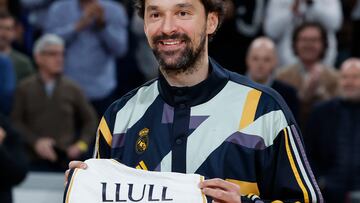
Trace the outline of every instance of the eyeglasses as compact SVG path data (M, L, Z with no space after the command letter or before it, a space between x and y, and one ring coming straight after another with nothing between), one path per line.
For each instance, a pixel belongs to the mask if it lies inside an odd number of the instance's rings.
M60 56L62 57L64 56L64 52L60 51L42 51L41 54L45 56L54 57Z
M0 30L3 31L13 31L14 29L14 27L10 26L8 26L0 25Z
M322 41L320 37L300 37L296 40L300 42L313 43L321 42Z

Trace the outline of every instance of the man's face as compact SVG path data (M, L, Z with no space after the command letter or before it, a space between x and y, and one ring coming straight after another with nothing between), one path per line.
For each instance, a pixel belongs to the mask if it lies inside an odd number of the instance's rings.
M4 19L0 19L0 49L8 48L11 44L15 38L15 23L14 19L10 18L6 18Z
M63 72L64 54L64 47L60 45L48 45L44 50L36 54L36 61L39 67L39 71L44 71L49 74L54 75L60 74Z
M274 50L268 47L264 46L260 46L258 47L254 47L249 51L246 62L247 62L248 73L250 78L255 81L261 83L267 82L276 66L277 61L276 60L276 55Z
M144 27L149 43L161 67L166 71L184 72L194 65L198 61L200 57L207 53L207 35L215 31L213 23L214 19L214 14L210 14L207 18L206 16L204 7L200 1L201 0L146 0L145 2Z
M295 47L298 53L298 56L301 61L306 62L316 62L321 60L321 54L324 48L322 41L321 34L320 30L316 27L307 27L300 32L296 41L296 43Z
M342 67L340 73L340 92L343 98L346 99L351 100L360 101L360 61L356 61L358 62L353 62L345 63Z

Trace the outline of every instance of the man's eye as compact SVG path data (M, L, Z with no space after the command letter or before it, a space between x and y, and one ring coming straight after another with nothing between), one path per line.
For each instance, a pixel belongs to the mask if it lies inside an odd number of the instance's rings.
M190 14L184 11L182 11L178 13L179 16L184 17Z
M160 15L157 13L153 13L149 16L152 18L158 18Z

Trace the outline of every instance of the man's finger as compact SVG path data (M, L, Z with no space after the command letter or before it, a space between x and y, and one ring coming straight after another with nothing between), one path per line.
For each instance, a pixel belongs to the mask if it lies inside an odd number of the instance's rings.
M39 148L39 153L41 157L47 160L52 161L53 161L51 152L48 147L44 146L43 146Z
M81 161L71 161L69 164L69 168L67 171L66 169L65 176L64 185L66 188L68 178L70 171L70 169L74 169L76 168L85 169L87 168L87 164Z
M69 164L69 168L72 169L78 168L85 169L87 168L87 164L81 161L71 161Z
M49 157L51 161L55 162L57 159L57 155L55 151L54 151L52 147L49 149Z
M44 145L42 153L44 153L44 155L46 158L47 159L50 161L55 162L57 158L55 151L53 150L51 146L47 146L45 147Z
M70 174L70 169L69 169L65 171L64 182L64 186L65 188L68 182L67 179L68 181L69 172Z
M218 188L203 188L202 191L204 194L213 198L215 202L221 201L228 202L229 196L226 191L222 190Z
M65 171L65 178L64 176L66 182L68 180L69 172L70 174L70 169L69 169Z
M220 188L227 191L238 191L240 190L239 186L233 183L217 178L213 179L205 180L204 181L200 183L200 188L204 188L208 187L215 188Z

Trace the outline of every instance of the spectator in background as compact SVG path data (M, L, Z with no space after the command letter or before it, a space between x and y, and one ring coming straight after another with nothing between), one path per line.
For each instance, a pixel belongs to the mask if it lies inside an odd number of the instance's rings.
M78 83L97 110L98 115L102 115L106 109L108 105L112 103L114 99L113 97L114 91L117 85L116 76L116 69L115 58L122 56L127 52L127 26L128 22L125 10L120 4L109 0L105 1L95 0L66 0L56 2L50 7L47 25L47 31L61 36L66 42L67 51L65 57L65 74Z
M21 15L21 6L19 0L0 0L0 12L8 12L17 17L18 19Z
M5 115L9 115L12 105L12 101L14 90L15 92L16 80L14 70L11 61L7 57L3 56L0 53L0 113Z
M248 50L246 59L247 65L247 76L252 80L256 82L270 87L276 90L284 99L290 108L296 118L298 113L298 109L299 103L296 90L292 87L278 80L274 79L274 73L277 66L277 60L276 49L275 45L272 40L266 37L259 37L253 41Z
M14 17L10 14L6 12L0 12L0 53L5 55L9 57L11 59L16 75L16 81L19 82L26 77L34 73L34 69L32 65L31 61L28 57L12 48L12 45L11 45L15 38L16 33L15 30L15 25L16 23Z
M298 58L299 62L281 69L277 74L276 78L281 81L296 88L297 89L300 102L299 122L300 126L304 127L310 110L316 102L332 98L337 94L337 86L338 80L337 73L333 68L321 63L327 49L327 34L323 27L317 23L304 23L295 29L293 35L293 49Z
M345 196L352 191L360 191L360 124L360 59L351 58L345 61L341 67L339 84L341 91L340 97L328 101L316 106L311 114L305 135L305 141L308 148L309 157L312 162L316 176L318 179L319 185L322 189L326 202L333 203L340 203L345 202Z
M63 65L64 43L62 39L54 35L49 34L42 37L35 43L34 50L34 56L40 73L25 80L18 86L15 98L14 110L12 114L13 120L17 126L23 133L29 145L33 152L32 167L33 170L63 170L67 165L68 159L79 159L87 150L87 146L93 139L93 134L96 128L96 116L94 111L77 85L62 75L63 69Z
M296 63L296 56L292 49L292 40L291 40L293 33L295 27L304 22L318 22L325 28L328 39L329 46L325 55L323 62L328 65L333 66L337 55L337 45L335 33L341 27L342 21L342 13L340 0L270 0L267 9L264 25L264 30L266 34L274 40L277 44L280 61L280 65L285 66Z
M224 21L222 25L222 29L218 30L216 35L209 45L209 49L210 55L226 68L232 71L242 74L246 73L246 65L245 60L246 56L246 52L250 44L254 39L262 34L263 17L265 13L265 9L267 0L252 0L248 1L230 0L225 0L224 3L227 9Z
M24 147L19 135L13 128L3 115L0 114L0 175L0 203L12 203L12 199L11 188L15 185L19 183L24 179L27 172L28 166L28 161L25 152Z
M5 12L9 13L13 16L14 16L16 22L14 28L15 32L15 36L13 42L12 41L13 48L14 48L19 51L30 56L32 45L31 33L31 29L28 25L27 19L27 15L22 8L21 4L20 4L19 0L0 0L0 12Z

